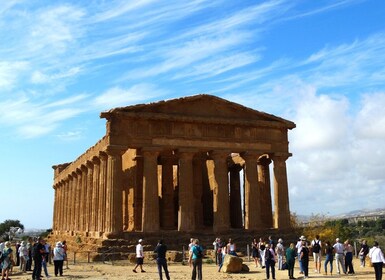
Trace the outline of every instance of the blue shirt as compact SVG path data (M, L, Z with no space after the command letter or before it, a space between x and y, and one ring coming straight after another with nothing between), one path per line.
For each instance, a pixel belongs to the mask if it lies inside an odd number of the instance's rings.
M203 248L199 245L194 245L192 248L192 260L198 259L198 254L199 250L203 255Z

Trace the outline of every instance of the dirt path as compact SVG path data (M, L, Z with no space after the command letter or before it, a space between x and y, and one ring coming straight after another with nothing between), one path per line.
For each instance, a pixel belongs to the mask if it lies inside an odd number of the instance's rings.
M74 265L70 265L70 269L64 269L64 277L54 277L53 269L53 265L47 267L52 279L81 279L104 280L116 279L117 280L129 279L148 280L159 279L157 268L154 262L144 264L145 273L134 273L132 270L135 265L126 263L105 264L99 263L83 263ZM265 270L254 267L253 263L249 262L244 262L250 267L250 272L237 274L228 274L217 271L217 267L212 264L203 264L203 279L216 280L222 279L245 280L255 280L266 279ZM354 260L355 275L329 275L315 274L313 269L309 269L309 273L310 279L318 280L333 279L357 279L364 280L375 279L373 268L369 267L361 268L359 264L359 260ZM170 279L191 279L191 270L189 266L178 263L169 264ZM23 274L19 274L16 267L15 272L10 279L14 280L31 279L31 273ZM276 271L276 279L288 279L287 270L283 271ZM298 268L296 266L294 276L301 280ZM311 261L309 264L310 268L314 267Z

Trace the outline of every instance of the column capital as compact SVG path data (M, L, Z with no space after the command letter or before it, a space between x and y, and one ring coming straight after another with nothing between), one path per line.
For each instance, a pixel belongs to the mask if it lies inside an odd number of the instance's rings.
M181 159L192 160L192 158L196 155L197 151L196 149L178 149L178 153L177 154L180 160Z
M86 167L87 162L86 162L80 166L80 168L83 173L87 173L88 171L87 165Z
M240 154L240 156L246 161L258 161L258 160L263 153L252 151L246 151Z
M86 163L86 166L88 169L92 169L94 164L92 161L88 160Z
M292 154L290 153L271 153L273 154L269 154L269 157L275 162L285 162L288 158L292 156Z
M127 150L127 147L119 145L108 145L106 148L105 152L109 155L114 156L120 156L124 154Z
M94 165L99 165L100 163L100 158L96 156L94 156L91 160Z
M263 156L258 159L258 164L261 165L267 166L272 162L271 158L270 158L266 156Z
M230 156L231 152L232 151L226 150L212 150L214 151L210 151L209 154L210 157L215 160L223 159L227 159Z
M107 160L108 156L106 152L102 151L100 151L99 154L99 159L103 160Z

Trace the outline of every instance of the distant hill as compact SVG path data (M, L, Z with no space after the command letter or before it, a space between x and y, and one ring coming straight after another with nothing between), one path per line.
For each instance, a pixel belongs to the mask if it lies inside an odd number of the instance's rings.
M375 209L364 209L356 210L345 213L334 215L312 214L314 215L298 215L297 217L299 222L302 223L306 223L313 219L316 219L320 221L323 220L346 219L365 217L385 216L385 208L379 208Z

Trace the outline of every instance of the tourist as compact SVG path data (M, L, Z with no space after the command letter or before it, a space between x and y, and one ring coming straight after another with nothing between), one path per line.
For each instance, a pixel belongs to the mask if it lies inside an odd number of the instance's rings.
M258 249L259 247L260 262L262 266L262 269L266 268L265 267L265 253L266 245L263 239L264 238L259 238Z
M42 242L43 247L44 245L44 250L45 252L42 259L42 267L44 271L46 278L49 278L50 277L48 273L47 266L47 261L49 252L47 252L46 242L44 239Z
M300 258L302 265L304 277L304 279L308 278L309 264L309 248L307 247L307 243L306 239L303 239L302 242L301 250L300 254Z
M40 238L37 238L33 246L32 250L32 254L34 263L34 267L32 277L32 279L40 279L41 271L42 267L42 263L45 253L45 248L43 244L43 239L39 237Z
M27 245L28 253L28 257L26 265L26 271L31 271L32 269L32 255L33 241L32 237L29 237L28 240Z
M330 264L330 275L332 275L333 269L333 263L334 249L333 247L329 241L327 241L325 247L324 251L325 255L325 261L324 265L325 275L327 275L327 266L329 262Z
M270 271L271 269L272 279L275 279L275 254L274 249L273 249L271 244L269 243L266 244L265 253L265 260L266 274L266 278L269 279L270 275Z
M369 248L366 240L362 240L361 247L359 252L359 256L361 267L365 267L366 263L366 257L369 252Z
M218 270L219 273L223 265L223 263L225 259L225 257L227 253L227 246L223 246L223 245L222 243L221 252L221 257Z
M157 255L156 261L157 263L158 271L160 279L160 280L164 279L162 277L162 267L165 272L166 278L168 280L170 280L169 273L167 265L167 261L166 257L167 247L168 246L164 245L162 240L159 240L159 241L154 251Z
M349 274L354 274L353 261L353 251L354 249L349 240L347 240L344 242L345 258L345 264L346 272Z
M60 241L56 243L56 246L53 251L54 270L55 277L59 275L62 276L63 274L63 265L65 258L65 251L64 251L62 243Z
M203 248L199 245L199 241L198 239L194 239L192 248L191 249L189 257L189 265L193 267L192 270L192 280L196 280L197 274L198 276L198 280L202 280L202 264L203 252Z
M215 260L216 265L220 264L220 261L217 259L221 258L221 250L222 246L221 239L217 237L213 243L214 248Z
M4 243L4 248L2 251L3 256L3 260L1 264L1 269L2 279L9 279L9 274L13 264L13 251L11 248L11 243L8 241Z
M339 274L341 273L340 266L341 265L343 273L346 274L346 271L344 263L344 245L341 243L339 238L336 238L336 242L333 246L335 253L335 258L336 262L337 272Z
M190 252L192 248L194 245L194 238L190 238L190 242L188 246L188 251Z
M260 257L258 245L258 242L256 238L254 238L252 243L251 244L252 252L252 256L254 260L255 266L257 269L259 260Z
M296 245L298 261L299 263L300 272L298 273L303 274L304 271L303 268L302 262L300 256L303 242L301 241L306 240L304 236L301 236L298 240Z
M19 256L20 260L20 264L19 269L20 271L25 273L26 271L26 265L29 258L29 254L27 246L27 243L24 241L22 241L20 245L19 249L17 253Z
M294 275L294 271L295 259L297 255L297 254L294 243L291 243L289 248L286 249L286 260L288 272L289 279L295 279Z
M237 256L236 249L236 245L231 238L229 238L227 246L227 251L229 255Z
M19 251L20 246L20 242L17 241L15 245L16 259L16 264L14 265L19 266L20 266L20 257L18 253Z
M279 237L278 242L275 248L275 252L277 256L278 262L278 270L282 270L282 268L285 252L283 244L283 240L280 238Z
M274 250L275 252L275 248L276 244L272 237L273 236L268 236L268 243L270 244L270 248Z
M69 269L68 262L68 248L66 242L66 240L62 241L62 247L64 251L65 255L64 262L65 260L66 265L66 269Z
M376 241L375 240L373 246L370 250L369 253L369 257L371 260L372 264L374 268L375 274L375 279L377 280L381 280L382 278L382 269L385 262L384 254L383 253L379 246L378 242Z
M321 265L322 244L322 243L318 234L315 238L316 239L312 240L311 245L313 256L314 263L315 267L315 271L316 273L320 273Z
M136 265L133 270L134 273L137 273L136 268L139 266L141 270L142 274L144 271L142 266L143 266L144 255L142 243L143 241L144 240L140 239L139 238L138 243L136 246Z

